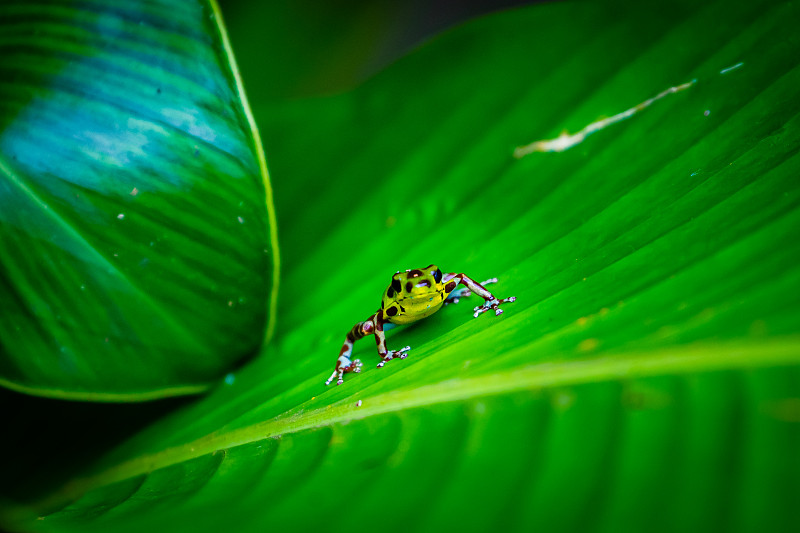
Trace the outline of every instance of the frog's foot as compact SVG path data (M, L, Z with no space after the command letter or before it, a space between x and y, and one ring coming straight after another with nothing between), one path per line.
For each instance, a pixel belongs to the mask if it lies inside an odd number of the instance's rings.
M495 311L495 315L497 316L503 313L503 310L498 307L502 304L514 302L517 298L512 296L507 298L500 299L496 299L488 300L484 305L480 306L476 306L474 309L474 317L477 317L481 314L491 309Z
M405 359L408 355L407 353L410 349L410 345L405 347L398 350L392 350L388 351L386 355L382 357L382 360L377 364L377 368L381 368L390 360L396 358Z
M329 385L334 379L338 377L337 381L337 385L343 384L343 377L345 373L353 372L354 373L360 373L363 363L358 359L351 362L347 359L342 360L340 359L335 370L325 384Z

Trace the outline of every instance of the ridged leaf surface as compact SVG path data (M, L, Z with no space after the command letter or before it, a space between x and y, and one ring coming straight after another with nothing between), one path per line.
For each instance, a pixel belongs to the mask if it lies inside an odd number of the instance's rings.
M277 254L269 186L260 146L217 12L207 1L26 2L0 4L0 302L0 383L15 390L53 397L108 401L144 399L202 390L236 361L256 351L264 339L269 315Z

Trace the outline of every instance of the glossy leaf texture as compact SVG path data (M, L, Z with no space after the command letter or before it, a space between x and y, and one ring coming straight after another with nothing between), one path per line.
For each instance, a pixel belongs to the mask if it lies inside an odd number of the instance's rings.
M216 7L206 1L151 1L113 2L41 1L0 4L0 283L0 384L23 392L60 398L107 401L139 400L202 391L236 362L258 350L273 314L277 253L270 189L264 158Z
M265 106L261 116L273 171L293 177L277 185L287 268L277 340L212 393L135 436L59 491L15 510L14 527L21 531L345 531L377 529L393 531L797 531L800 484L800 290L800 144L798 43L795 26L800 7L790 3L668 3L656 8L614 3L554 3L480 18L439 36L350 94L285 107L280 118ZM388 348L411 345L409 358L375 369L378 358L370 338L357 343L354 355L366 363L361 375L348 374L343 385L324 387L347 331L375 311L394 271L433 263L481 279L497 276L495 295L518 297L501 316L472 317L475 295L415 325L389 332ZM514 147L571 133L631 109L641 109L591 134L569 150L513 157ZM303 235L320 233L325 236L313 246Z

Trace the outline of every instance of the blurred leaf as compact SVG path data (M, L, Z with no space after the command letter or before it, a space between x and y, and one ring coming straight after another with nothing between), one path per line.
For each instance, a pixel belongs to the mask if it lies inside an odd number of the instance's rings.
M263 341L274 300L273 279L277 257L269 186L260 146L216 10L206 2L4 2L0 8L0 235L0 299L4 310L0 328L0 383L15 390L52 397L108 401L145 399L201 391L242 357L254 353Z
M260 2L241 0L219 0L248 94L258 97L250 102L278 101L338 93L352 88L417 46L424 38L458 22L489 12L544 0L472 0L465 2L432 2L428 0L325 0L303 0ZM265 57L264 49L270 49L271 53Z
M800 7L784 2L741 3L682 5L558 4L497 14L445 33L348 96L286 106L283 117L265 117L272 174L279 177L287 272L277 341L208 396L147 429L101 460L92 471L37 503L17 509L17 529L40 531L462 530L583 531L797 531L800 469L800 335L800 183L797 19ZM412 345L409 358L376 370L375 348L368 339L355 345L366 370L338 387L325 387L346 331L374 311L393 271L432 263L482 279L497 275L496 295L519 297L501 316L470 317L476 296L388 336L389 348ZM604 117L613 117L663 92L665 96L564 152L512 157L514 147L576 131Z

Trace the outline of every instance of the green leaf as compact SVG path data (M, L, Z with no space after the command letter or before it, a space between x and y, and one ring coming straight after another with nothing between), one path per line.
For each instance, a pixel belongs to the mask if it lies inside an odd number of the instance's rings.
M272 171L285 179L277 184L287 270L277 341L208 396L141 432L63 488L35 503L15 508L17 529L38 531L405 530L796 531L798 527L800 324L800 123L796 90L800 81L795 25L800 7L784 2L739 3L647 5L559 3L503 13L474 21L433 40L349 95L263 110ZM343 386L324 387L347 331L374 311L393 271L432 263L482 279L498 275L495 294L519 298L500 316L471 317L475 296L388 336L389 348L413 347L408 358L375 370L378 359L369 338L355 345L366 371L347 375ZM605 125L568 150L513 157L515 148L599 123Z
M257 350L274 320L277 250L270 189L263 154L216 7L208 2L4 2L0 9L0 229L0 296L3 318L0 322L0 385L42 396L101 401L139 400L201 391L239 360Z

